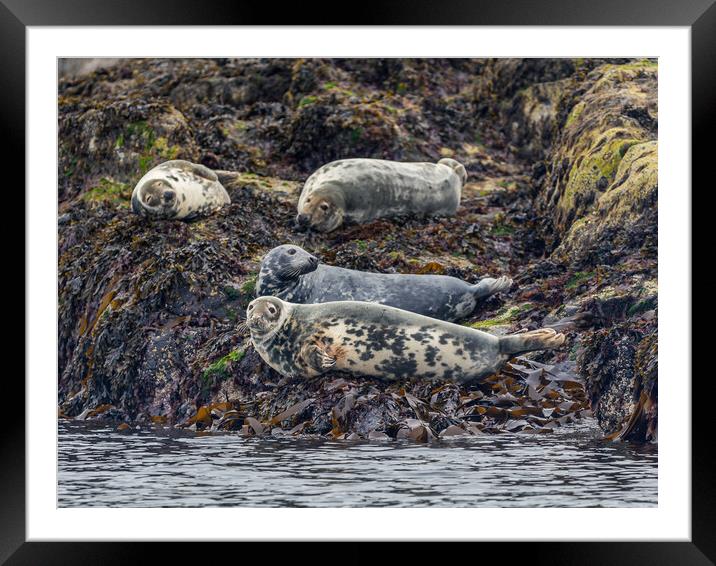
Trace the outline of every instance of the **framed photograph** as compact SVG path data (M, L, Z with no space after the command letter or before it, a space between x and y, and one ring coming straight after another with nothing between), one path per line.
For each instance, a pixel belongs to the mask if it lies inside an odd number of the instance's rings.
M384 8L342 23L328 5L271 15L257 8L157 2L96 6L82 0L68 6L0 0L5 82L2 111L11 163L26 191L26 381L11 398L24 400L24 419L12 419L3 441L5 523L0 556L9 563L125 562L143 558L149 541L341 541L356 544L355 560L374 554L369 541L498 542L516 560L558 563L713 563L714 489L707 437L709 378L692 379L691 290L692 186L705 185L706 134L712 132L716 10L708 0L679 6L545 2L538 8L515 2L486 7L464 2ZM182 560L206 555L182 545Z

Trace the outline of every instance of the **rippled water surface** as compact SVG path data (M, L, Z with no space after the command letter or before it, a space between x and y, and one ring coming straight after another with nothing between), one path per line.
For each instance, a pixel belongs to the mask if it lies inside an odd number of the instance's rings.
M232 434L208 435L150 428L120 433L110 427L62 422L59 429L59 469L58 502L60 506L196 507L201 506L306 506L310 507L367 506L515 507L653 506L657 505L657 452L655 447L635 448L627 445L603 442L592 424L554 434L536 436L516 434L490 435L423 445L391 441L364 442L282 439L245 439Z

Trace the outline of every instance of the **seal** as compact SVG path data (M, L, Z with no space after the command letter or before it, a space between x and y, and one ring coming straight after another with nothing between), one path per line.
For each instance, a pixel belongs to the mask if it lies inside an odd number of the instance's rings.
M476 380L495 372L514 355L528 351L557 348L564 343L564 335L548 328L500 337L481 331L387 306L355 301L347 301L305 305L286 302L276 297L259 297L248 304L246 321L254 347L265 362L286 377L314 377L332 370L345 372L354 376L370 376L390 380L410 378L464 382Z
M228 193L219 181L217 175L205 166L182 160L171 160L154 167L141 178L133 190L131 201L133 211L137 214L147 217L159 219L189 219L213 213L231 202Z
M467 177L465 167L453 159L440 159L437 164L424 162L406 163L375 159L360 158L334 161L319 168L306 181L299 199L296 221L299 226L311 228L321 232L333 231L345 222L364 223L377 218L411 214L434 215L454 215L459 205L462 187Z
M440 275L389 274L364 272L321 264L317 258L297 245L281 245L268 252L262 260L256 287L257 296L265 295L276 296L286 301L304 304L346 300L373 302L448 321L455 321L470 316L479 300L511 287L513 281L507 277L492 278L488 277L473 285L453 277Z

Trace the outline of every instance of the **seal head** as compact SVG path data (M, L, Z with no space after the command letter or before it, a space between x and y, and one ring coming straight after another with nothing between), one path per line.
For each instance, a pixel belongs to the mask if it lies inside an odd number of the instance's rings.
M141 214L143 209L150 215L161 217L172 217L176 213L177 207L177 194L175 190L166 180L160 179L150 179L141 185L132 199L132 207L135 213Z
M286 319L290 310L288 304L274 297L259 297L251 302L247 308L246 323L254 341L262 342L272 337L280 328L282 324Z
M282 297L296 286L302 276L315 271L319 264L319 259L298 246L287 244L272 249L262 260L255 292L259 295L270 295Z
M327 187L322 190L316 190L305 198L299 207L299 211L296 217L296 222L299 227L304 229L310 227L321 232L329 232L334 230L344 222L345 212L345 207L340 196L340 193L332 191Z

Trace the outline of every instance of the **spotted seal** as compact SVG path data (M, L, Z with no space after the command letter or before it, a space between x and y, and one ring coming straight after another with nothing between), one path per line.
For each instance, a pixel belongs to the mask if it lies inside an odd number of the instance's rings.
M312 228L321 232L331 232L347 221L362 223L378 218L409 214L440 215L454 215L459 205L462 187L467 177L465 167L453 159L442 159L435 163L420 162L406 163L375 159L360 158L334 161L319 168L306 181L299 199L296 221L299 226Z
M439 275L388 274L364 272L321 264L316 257L296 245L281 245L268 252L262 260L256 287L257 296L265 295L276 296L284 300L303 304L347 300L374 302L448 321L455 321L470 315L480 299L510 288L512 281L509 277L485 278L478 283L471 285L457 278Z
M347 301L305 305L286 302L276 297L259 297L248 304L246 321L254 347L265 362L286 377L313 377L331 370L341 371L357 376L372 376L385 379L423 378L433 380L472 381L493 373L515 354L534 350L551 349L562 346L565 336L547 328L501 337L477 330L387 306L364 302Z
M141 178L133 190L131 201L133 211L137 214L151 218L164 219L189 219L213 213L230 202L230 197L214 172L205 166L182 160L171 160L154 167Z

